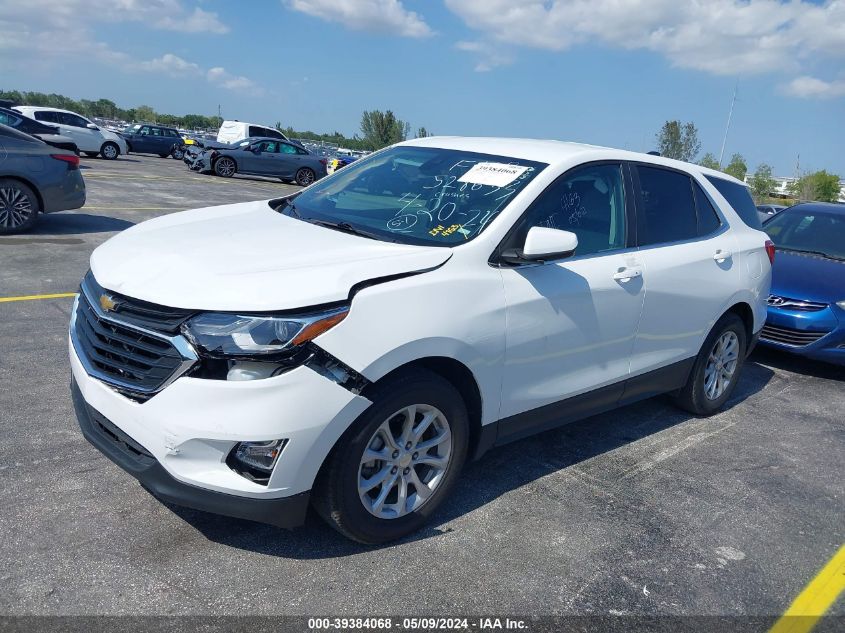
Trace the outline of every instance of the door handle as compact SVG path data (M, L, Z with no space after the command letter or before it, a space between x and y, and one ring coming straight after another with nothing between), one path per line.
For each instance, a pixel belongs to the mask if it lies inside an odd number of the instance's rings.
M637 266L627 267L617 272L613 275L613 279L619 281L625 282L631 279L642 276L643 271L641 267Z
M732 253L726 250L718 249L714 255L713 254L713 259L717 262L722 262L732 258Z

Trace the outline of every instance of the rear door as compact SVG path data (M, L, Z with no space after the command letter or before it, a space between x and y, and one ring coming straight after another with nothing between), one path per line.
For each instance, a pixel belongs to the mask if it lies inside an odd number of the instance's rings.
M691 358L697 354L708 332L726 307L725 303L735 294L740 282L739 260L735 240L726 223L700 185L687 173L655 165L637 164L632 166L637 214L637 240L646 288L643 312L632 355L631 372L633 376Z
M303 157L302 150L291 144L283 141L279 143L279 164L278 168L280 171L278 175L283 178L288 178L293 179L296 173L303 164Z

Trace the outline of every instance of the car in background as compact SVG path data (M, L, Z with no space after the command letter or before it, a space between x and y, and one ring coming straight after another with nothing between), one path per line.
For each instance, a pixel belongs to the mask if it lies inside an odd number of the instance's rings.
M245 122L234 120L227 120L222 123L217 136L217 142L228 144L249 137L259 137L277 139L289 141L288 137L276 128L253 123Z
M170 156L180 161L184 155L184 140L175 128L155 124L141 123L127 126L120 134L126 140L128 152L156 154L163 158Z
M15 106L15 110L26 116L47 124L56 126L62 135L70 137L76 144L80 151L92 157L99 155L104 159L113 160L122 154L127 154L126 141L118 134L101 128L82 115L67 110L38 106Z
M773 216L763 224L763 228L774 242L777 255L773 267L771 293L768 298L767 320L760 337L760 344L815 359L845 365L845 205L826 203L801 203Z
M219 149L236 149L250 144L251 142L259 140L264 137L252 137L238 140L232 143L220 143L215 140L201 139L194 138L190 144L186 143L183 147L184 152L183 161L193 170L199 170L199 159L206 150Z
M0 234L16 233L30 229L38 222L39 214L79 208L84 205L86 197L85 184L79 169L79 157L72 152L54 147L34 137L9 126L0 124L0 188Z
M788 207L783 205L769 204L764 205L757 205L756 207L762 223L763 222L766 221L769 217L781 212Z
M326 175L327 160L312 154L303 148L283 140L263 138L231 147L205 150L198 162L197 170L206 173L211 173L223 177L230 177L237 173L276 177L285 182L294 182L301 186L307 186Z
M6 125L26 134L31 135L54 147L71 151L78 155L79 149L71 138L58 134L58 128L41 123L9 108L0 107L0 124Z

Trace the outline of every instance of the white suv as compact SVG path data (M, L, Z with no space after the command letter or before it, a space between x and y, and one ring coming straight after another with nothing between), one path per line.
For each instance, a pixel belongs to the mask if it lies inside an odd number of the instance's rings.
M90 441L159 498L203 510L290 527L301 523L310 502L331 525L352 539L373 544L401 537L420 527L449 495L463 464L493 446L661 393L671 393L680 406L697 415L713 414L730 398L744 361L765 321L774 248L757 226L757 214L745 185L725 174L664 158L592 146L550 141L434 137L402 143L363 159L287 198L200 209L161 217L127 229L95 250L70 322L72 389L81 428Z
M67 110L37 106L15 106L15 110L28 117L58 127L61 134L70 137L76 144L80 151L91 157L99 155L103 158L114 161L120 154L127 155L127 143L119 134L101 128L83 116Z

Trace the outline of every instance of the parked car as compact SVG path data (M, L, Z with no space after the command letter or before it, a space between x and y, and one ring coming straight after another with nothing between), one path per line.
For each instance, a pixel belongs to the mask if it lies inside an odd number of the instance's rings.
M135 153L145 153L156 154L163 158L170 156L180 161L184 156L184 141L175 128L159 125L142 123L128 126L120 133L126 141L128 151Z
M84 181L78 168L80 158L70 151L57 148L7 125L0 124L0 234L18 233L30 229L38 222L39 214L78 208L84 206L86 193Z
M222 123L216 139L218 143L229 144L248 137L258 137L278 139L289 141L288 137L276 128L252 123L233 120L227 120Z
M757 205L757 211L767 216L775 215L780 212L787 208L787 207L783 205L769 204L763 205Z
M727 403L765 318L773 247L756 225L756 211L746 185L727 175L684 162L618 150L550 141L432 137L405 142L369 156L291 196L166 215L121 232L95 250L70 322L72 392L82 432L93 444L162 500L287 527L300 524L310 503L339 532L364 543L380 543L406 535L422 526L451 493L463 464L494 446L667 391L694 415L711 415Z
M760 338L762 343L770 347L815 359L845 365L845 206L826 203L803 203L794 206L770 218L764 225L778 252L774 267L771 292L768 298L768 316Z
M54 147L71 151L78 155L79 149L71 138L58 134L58 128L43 124L16 111L5 107L0 107L0 124L6 125L24 133L35 137Z
M326 175L326 160L313 155L306 150L289 142L273 139L257 139L247 144L241 143L224 148L206 149L195 164L195 170L205 173L212 173L224 177L230 177L237 173L277 177L286 182L294 182L304 187Z
M57 127L62 135L70 137L76 144L80 151L91 157L99 155L103 158L110 160L116 159L119 155L128 153L125 140L119 135L106 129L102 129L85 117L67 110L37 106L15 106L15 110L28 117Z
M246 146L255 141L259 140L264 137L253 137L251 138L241 139L233 143L222 143L212 140L206 140L194 139L193 143L184 145L184 153L183 160L192 170L198 170L200 167L199 159L206 150L219 149L235 149Z

